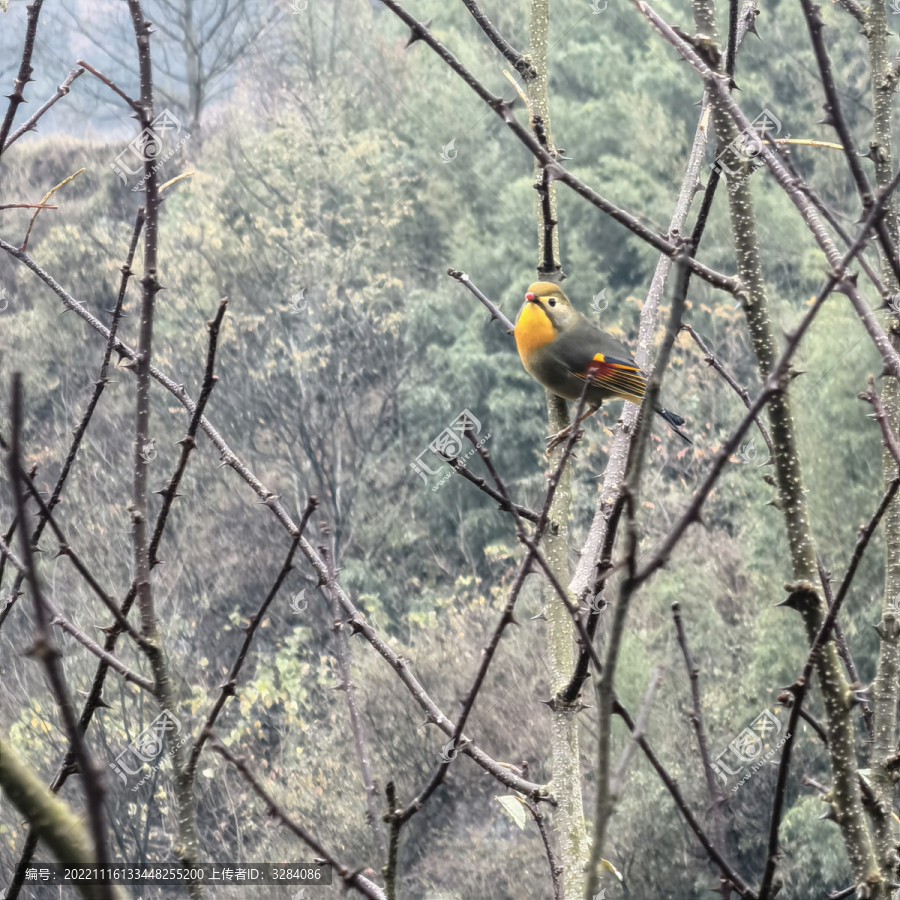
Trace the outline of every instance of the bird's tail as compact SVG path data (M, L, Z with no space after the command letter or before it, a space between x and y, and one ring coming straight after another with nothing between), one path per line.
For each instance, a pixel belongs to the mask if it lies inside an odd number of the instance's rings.
M689 444L694 444L688 436L681 428L685 423L685 419L661 407L656 407L656 412L664 419L674 432Z

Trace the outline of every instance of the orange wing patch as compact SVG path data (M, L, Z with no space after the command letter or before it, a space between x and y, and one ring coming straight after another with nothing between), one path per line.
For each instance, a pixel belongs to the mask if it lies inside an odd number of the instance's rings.
M633 363L615 359L608 359L598 353L593 358L583 374L575 373L576 377L583 381L590 377L593 384L622 398L639 404L645 392L646 380L638 367Z

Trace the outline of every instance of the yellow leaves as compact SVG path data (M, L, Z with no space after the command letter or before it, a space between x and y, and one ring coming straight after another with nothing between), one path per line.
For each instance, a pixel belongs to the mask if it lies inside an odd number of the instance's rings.
M199 661L199 665L203 668L207 667L209 664L209 660L204 655Z
M612 863L605 859L601 858L600 862L602 868L607 870L613 873L617 877L620 882L623 881L623 877L621 874Z
M521 830L525 829L527 819L526 812L527 808L521 798L516 795L504 795L502 796L495 796L494 799L499 802L504 811L507 815Z

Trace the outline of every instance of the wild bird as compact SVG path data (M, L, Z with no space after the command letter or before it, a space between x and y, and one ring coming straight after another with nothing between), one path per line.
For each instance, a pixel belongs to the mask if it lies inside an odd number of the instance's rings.
M525 295L525 302L516 320L514 335L521 360L526 371L539 383L556 395L570 401L578 401L589 378L591 383L586 396L587 410L579 420L548 439L548 453L571 433L572 429L598 410L605 400L625 399L640 405L648 382L626 346L595 326L576 310L560 287L550 281L531 284ZM686 422L683 418L657 406L656 411L678 435L690 444L692 440L679 428Z

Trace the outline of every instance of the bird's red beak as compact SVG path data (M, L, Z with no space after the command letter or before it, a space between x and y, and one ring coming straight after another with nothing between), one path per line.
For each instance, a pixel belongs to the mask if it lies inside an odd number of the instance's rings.
M525 296L525 300L531 302L537 302L536 299L535 295L531 292L527 292L524 296Z

